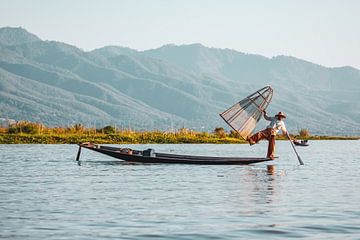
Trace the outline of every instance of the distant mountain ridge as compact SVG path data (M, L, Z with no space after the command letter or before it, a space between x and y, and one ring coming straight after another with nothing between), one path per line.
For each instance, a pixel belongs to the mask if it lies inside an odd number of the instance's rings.
M0 44L7 45L16 45L20 44L33 42L37 41L41 41L42 40L35 35L29 32L22 28L3 27L5 28L0 28Z
M87 52L71 45L54 41L43 41L23 28L0 28L0 117L38 121L50 125L67 125L79 122L89 125L103 126L108 124L139 129L171 129L185 126L197 130L211 130L219 126L227 127L217 114L254 91L266 85L272 85L275 90L275 96L267 112L285 111L288 115L287 122L290 132L305 128L316 134L360 135L360 70L350 67L328 68L292 57L282 56L267 58L259 55L247 54L228 49L209 48L200 44L182 45L166 45L157 49L141 51L115 46L107 46Z

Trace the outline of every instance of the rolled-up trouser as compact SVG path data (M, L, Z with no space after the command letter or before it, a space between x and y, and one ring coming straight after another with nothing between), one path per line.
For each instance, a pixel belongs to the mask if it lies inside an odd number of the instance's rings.
M269 143L268 144L268 148L267 157L273 159L274 159L275 155L275 141L276 131L271 128L267 128L263 130L256 133L249 138L249 140L250 144L254 144L258 142L263 139L267 139Z

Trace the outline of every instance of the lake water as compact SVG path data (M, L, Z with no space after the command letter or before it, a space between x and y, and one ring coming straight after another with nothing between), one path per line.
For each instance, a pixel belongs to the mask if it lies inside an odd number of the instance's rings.
M161 239L262 239L266 238L349 239L360 239L360 141L310 141L311 147L296 148L306 165L300 167L289 142L277 142L277 154L281 157L274 161L245 166L155 165L137 165L123 164L112 158L83 149L80 166L74 160L78 149L76 145L0 145L0 238L17 239ZM133 148L141 149L151 147L158 151L219 156L264 156L266 151L266 142L254 146L238 145L132 145ZM267 165L275 165L275 171L271 173L267 171Z

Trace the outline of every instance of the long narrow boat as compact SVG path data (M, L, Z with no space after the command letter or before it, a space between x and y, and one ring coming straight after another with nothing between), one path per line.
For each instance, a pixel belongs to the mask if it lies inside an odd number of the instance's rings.
M105 146L97 145L89 143L79 144L79 149L76 160L78 161L80 157L81 148L85 148L91 150L119 159L129 162L138 163L148 163L155 164L153 163L178 164L193 164L216 165L243 165L257 163L267 161L271 161L270 158L246 157L221 157L199 156L183 155L163 153L155 153L153 149L149 149L141 151L137 150L133 150L128 148L120 148Z

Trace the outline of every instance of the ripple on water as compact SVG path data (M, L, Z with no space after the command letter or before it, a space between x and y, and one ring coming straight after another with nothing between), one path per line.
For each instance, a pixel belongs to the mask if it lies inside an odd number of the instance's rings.
M360 239L360 211L358 205L360 201L360 187L358 162L360 145L358 141L312 141L310 147L298 149L306 165L298 166L297 160L288 142L279 142L276 149L281 158L274 161L270 171L266 163L244 166L147 165L122 163L93 152L83 150L79 166L74 160L77 150L76 145L0 145L0 161L2 166L0 170L0 237L14 239L97 239L102 238L131 239L263 239L268 237L285 239L290 238L333 238ZM141 149L151 147L159 151L205 155L216 155L261 156L266 150L266 143L250 147L246 145L152 145L133 146Z

